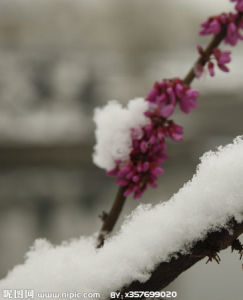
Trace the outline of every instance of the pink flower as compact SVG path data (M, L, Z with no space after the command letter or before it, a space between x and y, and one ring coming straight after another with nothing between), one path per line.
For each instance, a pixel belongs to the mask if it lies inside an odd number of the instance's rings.
M167 123L164 127L164 133L166 137L170 137L172 140L179 141L183 140L182 136L183 132L183 127L176 124L171 120L167 122Z
M226 44L230 44L230 45L234 46L237 44L238 40L242 40L243 38L239 31L243 28L242 22L240 22L236 25L237 21L239 17L239 13L223 13L220 15L211 17L206 21L201 24L201 29L200 34L203 35L213 34L215 35L219 34L222 30L224 28L226 28L226 36L224 40ZM243 0L237 0L236 8L237 7L239 7L238 11L243 8Z
M228 64L231 60L231 56L230 58L231 52L229 51L222 51L218 48L214 48L210 55L208 63L206 64L209 72L210 76L214 76L215 74L215 65L212 61L214 58L216 61L218 66L221 70L225 72L229 72L229 68L225 65ZM198 79L202 74L204 69L204 68L202 65L198 65L195 70L195 74ZM202 55L204 55L201 46L197 46L198 52Z
M220 33L222 28L222 25L219 18L214 17L210 17L209 19L201 24L202 29L201 29L200 33L201 35L214 34L216 35Z
M148 185L156 188L156 183L159 174L163 173L164 171L160 166L168 157L165 153L166 146L164 137L157 138L157 124L151 122L151 126L147 125L142 128L143 133L142 137L136 138L138 137L133 136L133 144L132 150L130 154L130 160L127 162L116 161L116 167L112 170L106 173L109 175L116 177L116 183L121 186L125 187L124 196L134 195L134 198L139 198L143 193L146 189ZM152 143L150 143L150 138L154 135L156 140ZM176 129L174 129L176 135Z
M213 51L213 53L218 63L218 64L222 65L223 64L229 63L231 61L230 54L231 56L231 52L229 51L221 51L219 48L215 48Z
M230 44L231 46L235 46L237 44L238 40L242 40L243 38L243 36L240 34L239 29L241 29L239 25L237 27L234 22L231 22L227 27L227 32L226 36L225 41L226 44Z
M214 76L215 74L214 67L214 63L210 62L209 62L207 66L208 66L208 68L210 76Z
M149 93L146 99L150 104L150 108L158 111L158 115L162 117L166 118L170 117L173 113L176 105L179 104L181 110L185 113L189 113L191 108L197 108L196 100L199 94L197 90L191 89L187 84L186 86L180 78L176 78L169 80L164 80L161 82L156 82L153 88ZM149 112L145 114L149 117Z
M231 2L236 2L235 9L240 12L243 12L243 0L231 0Z
M217 62L218 66L221 70L225 72L229 72L229 68L225 65L231 61L231 57L230 59L231 52L229 51L222 51L218 48L216 48L213 50L213 54Z
M160 111L161 115L166 118L170 117L173 113L174 111L174 105L172 104L168 104L170 105L163 106L163 107Z
M189 113L192 108L197 108L197 105L196 100L199 95L199 92L197 90L189 89L188 89L181 99L180 98L179 104L182 111L187 114L188 113Z
M204 70L203 66L199 64L200 65L196 65L194 70L195 74L196 77L199 78L202 76Z

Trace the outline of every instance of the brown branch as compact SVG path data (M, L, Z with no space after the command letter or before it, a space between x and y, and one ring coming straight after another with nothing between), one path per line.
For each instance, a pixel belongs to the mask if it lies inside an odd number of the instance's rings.
M174 253L178 256L172 258L170 262L161 262L153 271L150 278L145 282L142 283L138 281L131 282L130 284L125 287L121 288L121 295L125 298L127 292L132 291L158 291L164 288L169 284L181 274L203 258L207 256L212 259L213 258L216 260L218 252L232 245L232 244L243 232L243 222L239 224L234 220L232 219L229 223L228 227L230 230L223 229L220 231L208 233L207 237L202 241L197 242L191 249L191 254L183 255L178 253Z
M113 229L118 219L123 207L126 200L126 196L125 198L123 194L124 190L125 189L120 187L109 214L104 213L102 218L103 222L98 238L98 242L97 247L102 247L104 243L106 235L108 235ZM214 36L204 51L199 57L183 80L184 83L190 85L196 76L195 71L196 66L200 65L204 66L208 61L210 57L212 50L218 47L221 42L222 42L226 35L226 27L223 27L221 32L217 35ZM243 15L242 12L236 21L236 25L240 22Z
M196 77L195 70L196 66L200 65L204 66L208 61L210 57L212 50L218 47L225 37L226 32L225 28L217 35L215 35L204 51L203 55L200 55L199 57L193 66L185 77L183 81L186 84L190 85L195 78Z
M125 189L121 186L118 190L117 194L109 214L103 213L101 217L103 221L102 227L99 234L97 248L99 248L103 246L106 235L108 235L113 229L116 223L124 205L126 198L123 194Z

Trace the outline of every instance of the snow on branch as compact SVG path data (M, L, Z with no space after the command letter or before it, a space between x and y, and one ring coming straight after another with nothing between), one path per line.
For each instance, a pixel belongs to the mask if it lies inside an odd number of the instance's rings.
M153 271L150 277L147 281L143 282L135 281L130 284L122 289L121 288L120 295L121 295L131 291L158 291L164 288L182 273L206 256L209 256L208 261L212 261L214 259L219 262L220 258L217 253L222 250L230 246L235 250L239 251L242 257L242 246L237 239L239 235L243 233L243 222L239 223L235 222L234 217L227 223L227 229L222 229L218 231L209 232L205 240L197 242L192 248L188 254L184 254L178 253L168 262L161 262ZM239 245L241 250L237 247ZM235 248L234 244L237 245Z
M237 138L233 143L225 147L221 147L215 152L208 152L202 157L196 173L191 180L186 184L167 202L156 205L141 205L127 218L118 234L108 239L103 248L95 249L95 237L83 238L64 243L59 246L52 246L49 242L39 239L27 254L25 263L14 268L0 283L0 289L33 289L37 291L52 291L59 292L78 291L82 293L87 292L99 292L102 298L109 298L111 291L136 289L155 290L165 286L185 270L205 256L214 257L218 251L227 247L243 232L243 138Z

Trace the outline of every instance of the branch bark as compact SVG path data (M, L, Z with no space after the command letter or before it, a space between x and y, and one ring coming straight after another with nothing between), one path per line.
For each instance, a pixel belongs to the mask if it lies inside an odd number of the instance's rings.
M98 238L97 248L99 248L103 246L106 235L112 231L118 219L124 205L126 198L123 194L124 194L124 187L119 187L118 191L113 204L109 213L110 214L106 214L104 211L101 217L103 221L103 222Z
M191 254L183 255L179 253L174 253L177 255L176 258L172 258L170 262L162 262L155 268L150 277L148 281L142 283L138 281L131 282L128 286L121 288L121 295L126 299L126 293L132 291L158 291L164 288L169 284L181 274L203 258L208 256L212 258L214 254L215 255L220 251L232 245L232 244L243 232L243 223L237 223L233 218L229 223L229 230L223 229L220 231L208 233L207 237L202 241L196 243L191 250Z

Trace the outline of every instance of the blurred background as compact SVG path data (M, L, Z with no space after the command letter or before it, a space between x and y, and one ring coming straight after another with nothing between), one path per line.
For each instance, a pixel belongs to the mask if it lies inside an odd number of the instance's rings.
M0 258L0 274L3 278L12 267L24 261L24 255L36 238L45 237L55 244L67 239L76 238L82 235L91 235L99 229L101 223L98 217L102 210L108 210L113 200L117 188L111 179L106 177L105 172L92 165L92 154L94 142L94 126L92 120L94 107L104 105L109 99L116 99L126 104L129 99L146 95L156 80L185 75L196 59L196 44L206 45L210 38L198 37L199 25L206 17L234 8L228 0L201 1L187 0L125 0L121 1L103 0L0 0ZM228 143L236 136L243 134L243 83L243 65L242 48L241 43L233 51L230 74L223 74L217 70L215 78L204 77L192 85L200 89L199 108L187 116L178 111L173 118L185 128L184 142L170 143L168 149L170 159L165 165L166 173L161 176L158 189L148 191L140 202L129 198L117 228L126 214L142 202L156 202L168 199L193 175L200 156L206 151ZM179 300L205 299L224 300L229 299L242 300L242 268L238 256L227 250L221 254L222 262L219 266L215 263L205 265L206 258L177 279L168 289L177 290Z

